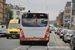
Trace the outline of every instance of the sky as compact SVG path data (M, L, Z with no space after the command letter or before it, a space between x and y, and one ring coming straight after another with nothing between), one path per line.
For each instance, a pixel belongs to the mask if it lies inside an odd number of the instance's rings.
M28 10L40 12L48 12L49 14L50 20L56 20L56 18L59 14L60 12L64 11L65 6L67 2L68 1L72 1L70 0L6 0L7 5L8 4L19 5L21 7L25 7L25 10Z

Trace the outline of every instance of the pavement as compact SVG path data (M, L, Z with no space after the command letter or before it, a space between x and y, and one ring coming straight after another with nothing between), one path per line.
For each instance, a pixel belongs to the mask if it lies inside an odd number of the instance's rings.
M53 32L51 33L50 34L50 40L47 45L48 46L38 45L20 45L19 39L6 39L6 37L1 37L0 40L0 50L71 50L69 44L67 43L65 43L61 40L63 39L60 39L58 35L54 34L54 32Z

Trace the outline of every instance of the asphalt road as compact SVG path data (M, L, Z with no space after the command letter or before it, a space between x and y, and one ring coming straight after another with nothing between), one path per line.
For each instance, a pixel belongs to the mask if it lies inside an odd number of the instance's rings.
M20 45L19 43L19 39L7 39L4 37L0 38L0 50L71 50L69 44L68 43L64 43L62 40L63 39L60 39L58 35L54 34L54 33L53 31L50 35L50 40L47 45L48 46L38 45Z

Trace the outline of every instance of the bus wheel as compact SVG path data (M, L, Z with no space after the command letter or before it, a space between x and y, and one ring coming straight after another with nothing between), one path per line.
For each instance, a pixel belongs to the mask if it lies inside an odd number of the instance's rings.
M44 46L47 46L47 43L45 43Z
M20 41L20 44L23 45L23 41Z
M9 39L9 37L6 38Z

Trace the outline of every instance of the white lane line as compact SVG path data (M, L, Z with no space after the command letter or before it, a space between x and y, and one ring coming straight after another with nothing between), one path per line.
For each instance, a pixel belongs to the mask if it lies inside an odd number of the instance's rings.
M55 44L58 48L58 45L55 38L53 33L54 33L53 31L52 36Z
M51 46L47 47L44 48L48 48L53 49L54 48L59 49L59 47L57 46ZM71 48L67 46L64 46L60 47L60 49L69 49Z
M20 46L18 47L12 50L22 50L20 48L23 46Z

